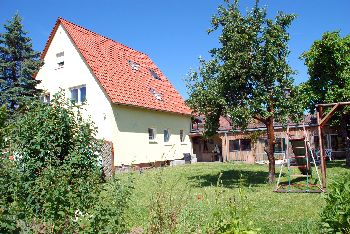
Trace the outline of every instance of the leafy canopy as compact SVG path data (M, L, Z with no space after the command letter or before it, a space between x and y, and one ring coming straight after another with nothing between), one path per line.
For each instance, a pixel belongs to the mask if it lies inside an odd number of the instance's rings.
M36 89L38 81L33 78L40 68L42 64L42 62L38 60L39 56L39 52L35 52L32 48L31 38L27 37L26 38L27 32L23 30L22 20L18 13L4 25L4 33L0 33L0 106L7 104L8 109L13 111L20 106L24 99L32 98L37 96L40 94L40 90Z
M257 1L254 7L244 15L239 10L238 0L233 3L226 1L225 5L218 8L218 12L211 20L212 27L209 31L221 30L221 35L219 39L221 47L210 50L212 59L208 61L201 59L199 71L193 71L189 74L187 85L190 96L188 103L195 112L206 116L206 128L208 134L213 134L217 129L220 115L231 117L233 124L244 128L253 119L267 124L269 119L285 122L289 116L302 111L293 98L296 93L293 86L293 80L291 76L294 72L288 64L287 59L289 52L287 43L289 39L287 30L296 15L278 13L274 20L267 18L266 8L260 8Z
M331 103L345 101L350 101L350 35L342 38L339 32L327 32L322 35L322 40L318 40L313 43L310 49L302 54L301 58L305 60L305 64L308 68L309 80L302 85L310 110L314 111L316 104L323 103Z

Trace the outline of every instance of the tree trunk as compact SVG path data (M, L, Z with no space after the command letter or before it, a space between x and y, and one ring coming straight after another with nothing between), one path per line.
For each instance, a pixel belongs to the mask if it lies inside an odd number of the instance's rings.
M345 139L345 148L346 162L346 166L350 167L350 140L348 134L347 128L348 124L348 115L343 113L341 115L341 124L340 129L342 137Z
M266 123L267 130L268 144L267 155L269 162L269 168L268 183L270 183L270 184L275 182L275 165L274 150L275 138L274 134L273 117L269 117Z

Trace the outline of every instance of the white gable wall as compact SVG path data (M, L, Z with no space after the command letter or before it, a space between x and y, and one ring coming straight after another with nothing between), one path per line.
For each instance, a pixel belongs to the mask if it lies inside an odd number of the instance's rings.
M37 75L36 79L41 80L40 88L50 93L52 99L53 95L63 89L66 94L66 97L71 99L70 88L86 85L86 103L83 107L87 111L83 114L87 117L90 116L92 120L98 128L98 138L104 139L110 141L112 140L112 136L113 112L108 98L104 91L91 73L89 68L85 63L82 57L62 26L60 25L57 30L48 49L44 59L44 65ZM63 68L58 68L56 54L63 51L64 51L64 64Z

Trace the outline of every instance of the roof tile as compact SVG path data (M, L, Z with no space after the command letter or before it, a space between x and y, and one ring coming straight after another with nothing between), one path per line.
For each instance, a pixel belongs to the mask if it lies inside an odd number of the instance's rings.
M113 103L140 107L162 111L178 113L187 115L191 114L190 108L186 106L184 100L152 60L147 55L84 28L61 18L59 18L47 42L41 58L44 57L55 33L60 23L64 28L85 60ZM153 88L162 95L162 99L158 100L148 89ZM129 64L129 60L139 64L139 70L133 70ZM154 70L161 80L154 79L148 69Z

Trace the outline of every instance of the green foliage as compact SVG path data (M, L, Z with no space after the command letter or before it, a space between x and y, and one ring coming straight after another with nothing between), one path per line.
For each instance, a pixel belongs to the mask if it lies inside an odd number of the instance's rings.
M0 233L8 233L15 232L17 229L16 223L16 219L18 212L16 201L16 195L17 187L19 180L19 174L17 170L14 162L9 159L8 155L0 154Z
M26 200L22 201L27 217L45 219L49 222L53 222L61 228L65 221L64 217L71 217L76 209L84 210L91 205L93 199L95 184L100 183L100 172L97 160L99 149L99 144L95 139L96 130L90 123L84 122L78 108L70 105L60 93L50 105L45 104L38 101L29 103L25 114L20 114L15 122L11 132L11 151L15 152L22 175L22 183L27 188L22 191Z
M92 123L82 119L82 109L66 100L63 93L59 93L49 105L38 101L23 103L22 112L17 112L13 115L14 119L6 122L6 129L9 125L6 137L10 147L6 148L0 156L0 232L9 233L13 232L30 233L125 233L128 231L124 212L128 208L130 195L132 190L132 180L122 181L116 177L105 182L102 177L102 172L98 160L101 146L101 142L95 139L96 131ZM6 119L6 108L1 108L1 120ZM9 153L15 156L9 157Z
M348 173L338 177L328 185L328 193L326 197L326 205L324 208L322 215L323 226L325 232L334 233L350 233L350 183L349 178L350 174Z
M1 153L5 145L5 139L6 123L8 119L8 115L7 113L6 106L4 105L0 107L0 153Z
M240 12L238 1L225 0L225 5L218 8L218 12L211 20L212 27L209 32L220 30L221 34L219 38L220 48L215 48L210 51L212 59L208 61L201 59L199 71L193 71L188 75L187 85L190 97L187 102L195 113L206 117L205 130L206 135L214 135L218 128L220 116L228 116L232 121L233 125L244 130L251 121L259 121L267 127L268 147L267 153L269 161L269 183L275 182L275 165L273 153L273 147L275 143L273 126L275 122L286 123L290 119L297 120L303 113L303 107L297 99L297 91L293 85L293 80L291 76L294 72L288 64L287 59L289 54L288 45L289 35L286 31L296 16L279 12L274 20L267 18L266 8L260 8L257 0L254 8L245 15Z
M0 107L5 103L11 112L20 107L25 100L30 99L39 95L41 91L35 88L39 82L33 78L40 68L43 63L38 59L41 53L33 51L30 37L26 37L27 33L23 29L22 20L18 13L4 25L5 32L0 34Z
M129 207L130 203L129 204L130 197L133 187L133 179L131 175L127 181L123 181L116 177L110 179L106 184L103 184L99 194L95 199L94 206L92 207L85 213L78 214L76 217L76 222L78 223L80 232L83 233L127 233L127 218L125 215L125 210Z
M323 35L321 40L316 40L312 45L310 49L302 54L301 58L305 60L305 64L308 68L309 80L302 85L304 92L304 96L309 103L308 107L312 111L314 111L315 105L321 103L331 103L345 101L350 101L350 36L341 37L339 32L325 32Z
M307 102L307 106L310 112L315 112L315 104L326 103L333 103L346 101L350 101L350 35L342 38L339 32L327 32L322 35L322 40L318 40L313 43L310 49L302 54L301 58L305 59L305 64L308 68L309 80L301 85L303 96ZM331 125L340 126L340 132L346 141L346 149L350 148L349 134L347 126L349 125L350 108L348 106L343 108L338 108L338 111L332 119ZM346 150L347 165L350 166L350 154L349 150Z
M251 228L251 224L248 220L247 216L249 212L249 207L242 188L238 197L228 193L222 185L220 178L217 174L218 181L216 185L210 187L215 193L209 193L205 191L200 193L194 192L190 187L190 183L179 183L180 177L166 178L166 170L160 169L154 173L154 186L151 186L150 193L150 198L147 204L147 216L146 225L144 228L146 233L240 233L257 233L258 229Z
M253 118L266 123L269 116L280 122L286 122L287 117L302 113L301 109L292 97L294 92L293 81L290 75L294 73L286 61L289 54L287 43L289 39L289 35L286 31L295 17L294 15L290 15L279 12L274 21L266 18L266 9L258 7L258 3L244 16L239 10L238 0L231 4L227 0L227 5L218 7L218 13L212 19L212 27L210 31L221 30L220 42L221 46L210 51L213 59L209 61L200 60L200 67L199 72L191 72L188 79L188 87L190 96L188 103L196 113L203 114L207 117L207 129L211 134L217 130L218 119L220 115L230 116L236 126L245 127ZM286 91L291 91L291 95L286 95Z
M58 94L50 105L36 101L30 102L23 106L26 111L22 113L17 113L15 118L11 124L11 129L9 136L10 146L9 151L15 155L14 165L19 178L14 189L14 202L17 206L16 218L18 227L24 232L32 232L59 233L63 231L72 232L79 229L78 223L74 221L75 213L79 211L85 213L94 207L97 202L101 189L102 178L98 158L100 150L100 142L95 140L96 130L91 123L83 120L80 109L66 100L62 94Z
M19 114L11 131L11 150L16 153L24 174L29 180L40 175L42 170L51 166L69 165L72 170L72 176L80 176L87 172L98 167L97 160L100 145L99 141L95 140L96 128L92 127L92 123L84 121L81 114L82 110L78 107L65 100L64 95L61 93L55 96L50 105L37 101L28 103L26 107L27 111L23 114Z

